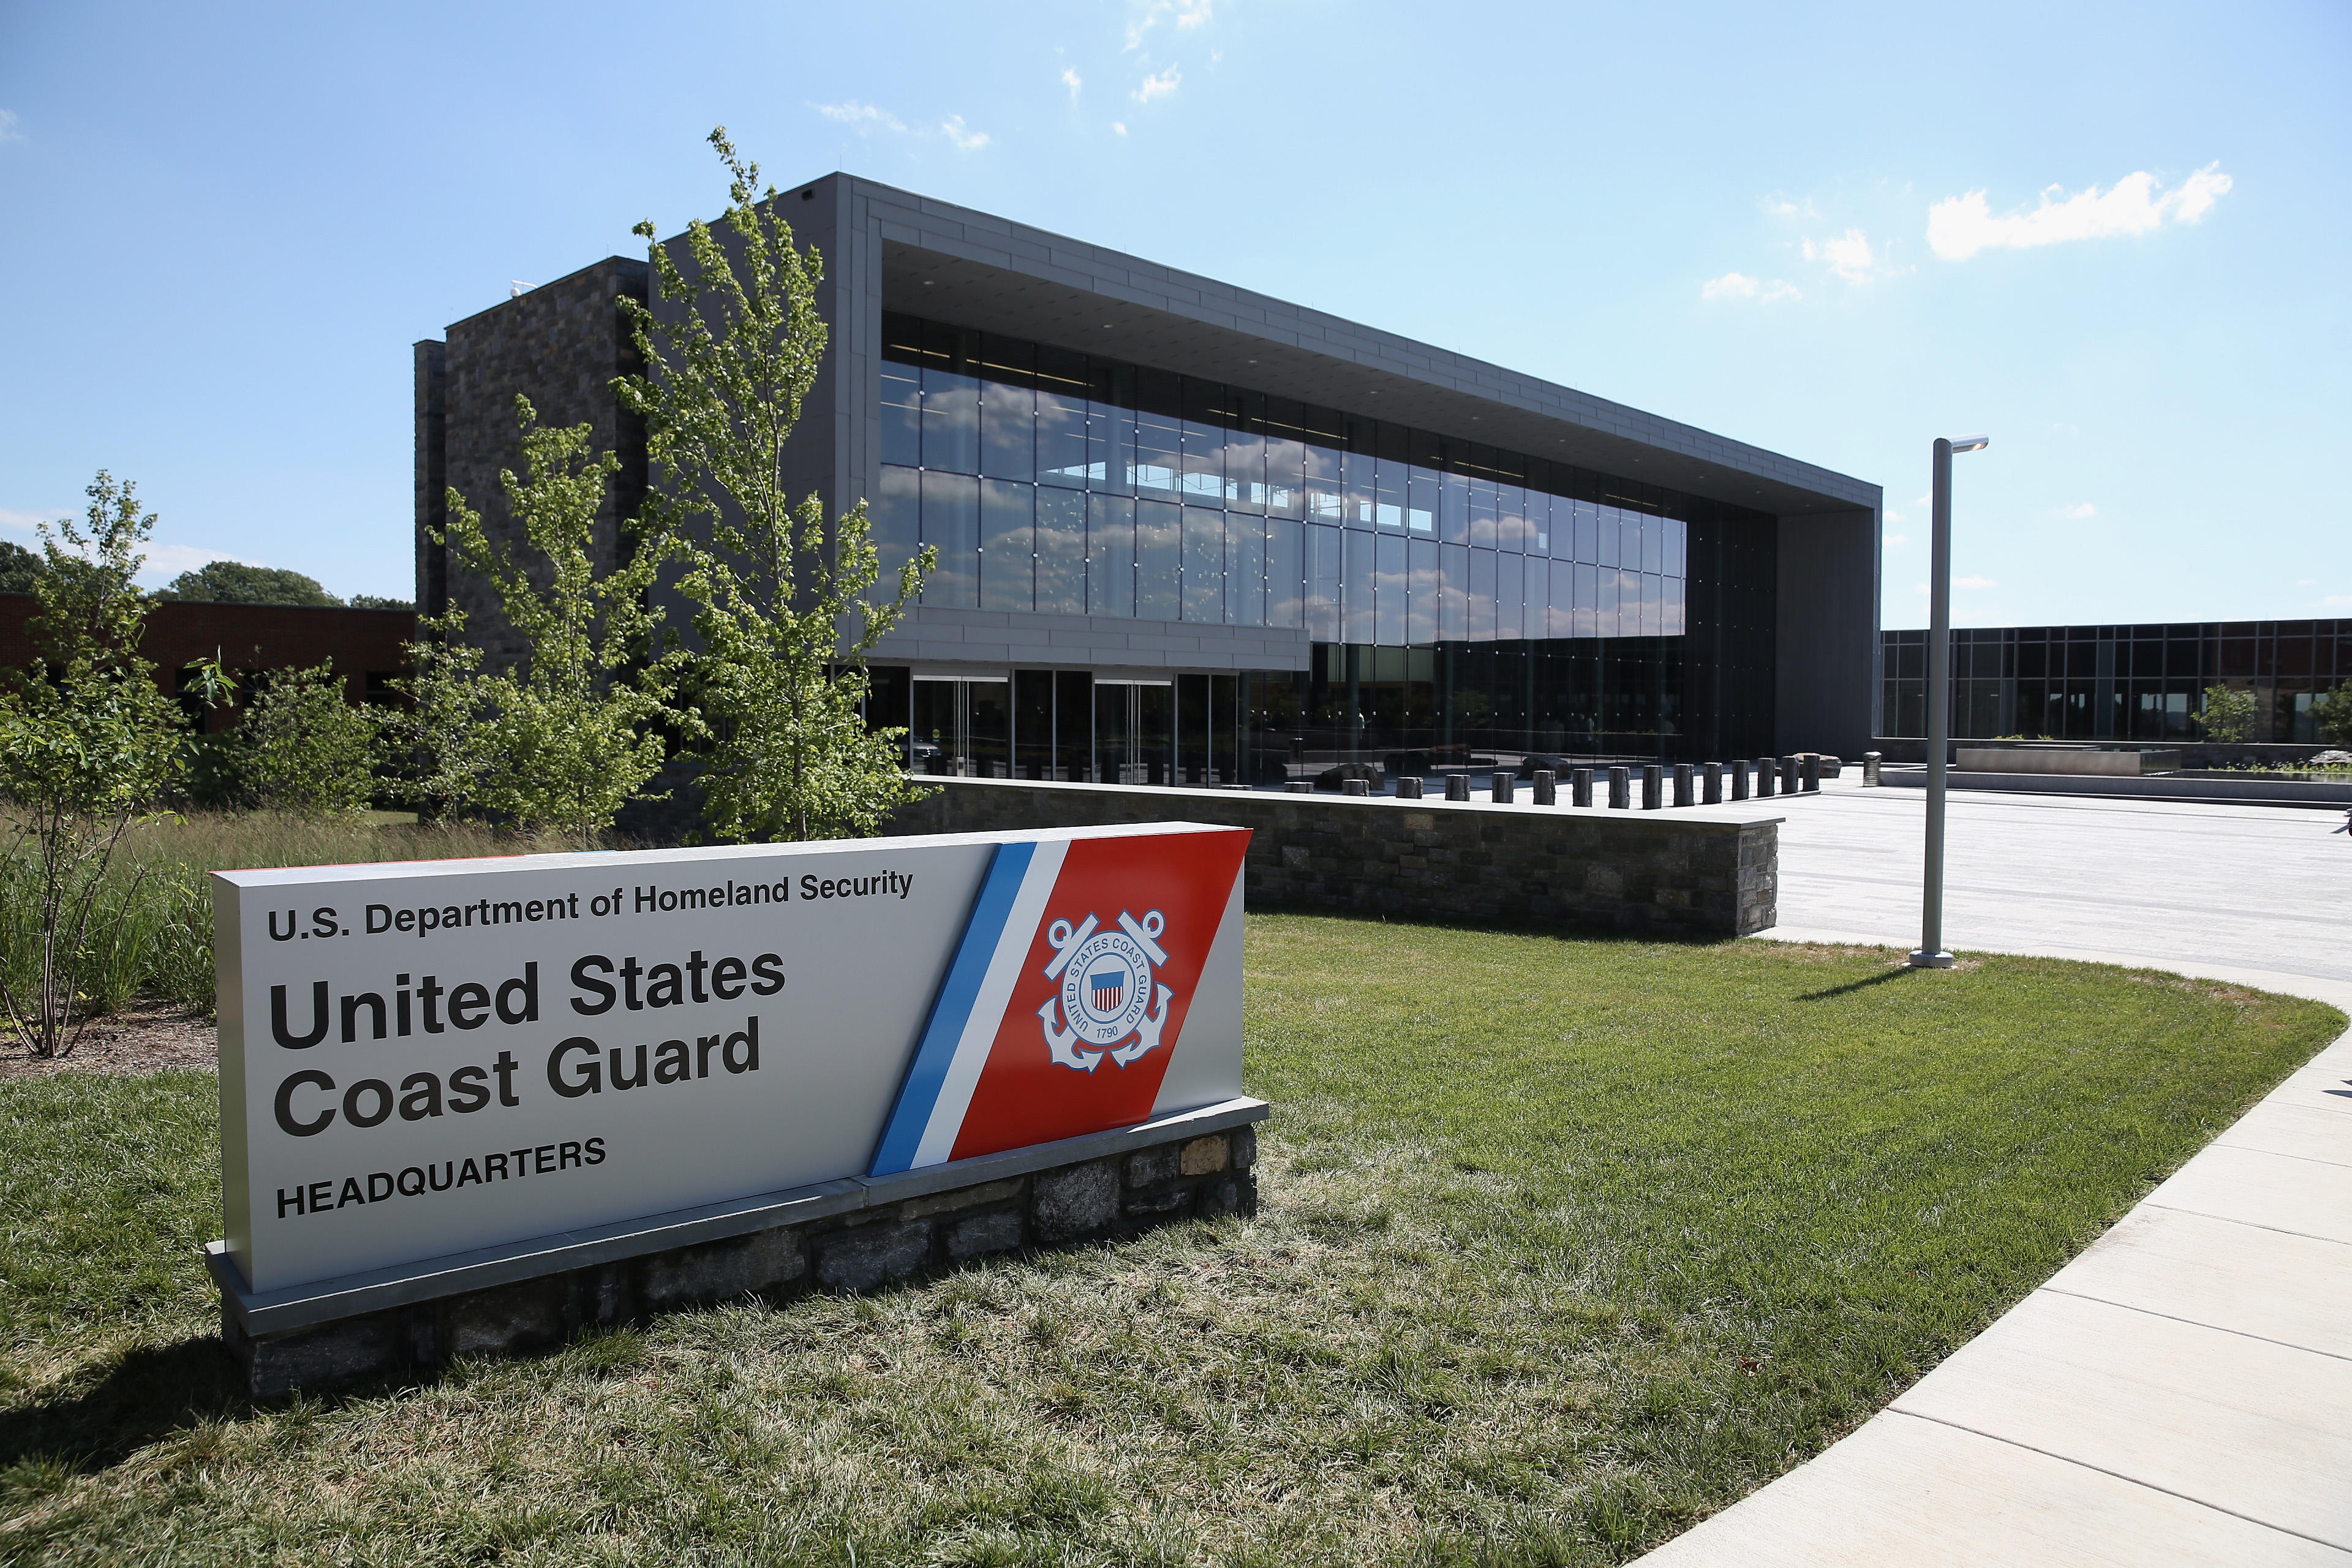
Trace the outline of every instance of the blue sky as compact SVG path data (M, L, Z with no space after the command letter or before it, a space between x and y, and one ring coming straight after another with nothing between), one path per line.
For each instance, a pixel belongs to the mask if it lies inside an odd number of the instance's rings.
M1956 617L1960 625L2352 616L2352 519L2338 476L2352 420L2352 8L2341 5L1456 6L1307 0L1123 0L1118 5L0 6L0 295L12 302L0 398L0 537L29 542L32 519L74 509L96 468L135 479L160 515L158 563L174 569L221 554L311 573L336 592L407 593L412 506L409 344L506 296L635 245L629 226L649 216L667 233L724 202L703 133L720 121L785 184L837 167L1111 246L1487 359L1879 482L1889 499L1885 624L1923 624L1927 444L1937 434L1989 430L1991 448L1959 460Z

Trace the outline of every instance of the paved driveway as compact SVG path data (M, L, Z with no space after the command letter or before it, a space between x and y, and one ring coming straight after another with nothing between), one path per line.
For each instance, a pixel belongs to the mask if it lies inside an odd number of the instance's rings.
M2347 1035L2266 1098L2071 1264L1844 1440L1644 1559L1658 1568L1834 1564L2323 1563L2352 1568L2352 1037ZM2352 1012L2352 849L2336 812L1955 795L1950 798L1946 945L2143 963L2317 997ZM1782 803L1779 938L1917 943L1923 792L1846 786Z
M1954 790L1948 808L1946 946L2124 955L2168 965L2227 967L2352 982L2352 845L2342 811L2015 796ZM1780 801L1780 934L1816 933L1916 947L1919 940L1925 791L1861 788L1841 779L1818 795Z

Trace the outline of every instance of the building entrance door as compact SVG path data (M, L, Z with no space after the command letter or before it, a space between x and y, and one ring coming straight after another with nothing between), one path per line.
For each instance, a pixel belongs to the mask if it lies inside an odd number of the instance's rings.
M1003 678L936 678L918 677L911 683L910 763L915 771L934 775L1003 778L1011 776L1011 704L1009 681Z
M1173 686L1171 682L1097 679L1094 682L1095 711L1094 740L1098 780L1106 783L1165 785L1171 782L1172 756Z

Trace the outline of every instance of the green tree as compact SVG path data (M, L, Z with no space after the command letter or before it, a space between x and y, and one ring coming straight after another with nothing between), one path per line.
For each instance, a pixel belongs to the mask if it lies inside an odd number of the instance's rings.
M647 418L649 457L660 472L646 520L679 545L687 564L678 586L697 605L690 692L706 731L705 818L722 839L813 838L871 832L893 807L919 794L903 777L904 730L868 731L860 710L868 685L863 657L900 616L937 557L929 548L899 571L893 597L870 597L879 570L864 501L827 526L820 497L791 498L782 469L783 449L824 356L827 331L814 303L823 262L814 248L798 248L772 187L761 190L758 167L740 159L721 126L709 137L730 175L730 205L716 226L696 220L687 230L690 278L646 222L639 225L666 313L622 300L648 372L614 384L624 405Z
M258 566L219 559L194 571L183 573L154 595L159 599L205 601L220 603L328 607L340 607L343 601L328 593L314 578L290 570Z
M2352 746L2352 682L2347 682L2336 687L2333 692L2316 699L2311 710L2320 738L2336 746Z
M374 771L381 720L377 711L347 701L344 679L334 673L331 658L313 668L274 671L257 689L238 726L227 738L241 791L255 806L309 815L352 813L365 809L375 788Z
M124 831L138 814L179 780L185 763L183 715L138 652L149 601L133 584L156 518L136 500L135 487L101 471L89 487L86 522L41 527L45 569L30 582L37 610L27 625L39 656L29 668L14 671L0 701L0 786L18 809L0 871L12 884L2 901L22 916L11 938L18 949L0 969L0 1000L19 1037L35 1057L60 1057L71 1049L87 1017L81 984L91 916Z
M599 572L593 545L597 516L617 458L591 451L592 426L542 427L529 400L515 399L528 479L502 470L499 481L531 560L528 566L488 538L480 517L454 488L447 492L447 542L465 566L484 577L529 651L518 666L493 675L459 677L459 685L478 697L485 719L479 804L527 828L556 830L586 849L662 767L667 747L662 727L675 717L663 697L675 660L655 653L660 612L650 605L650 591L668 550L657 540L642 540L608 570Z
M2258 713L2258 699L2253 692L2217 685L2204 689L2201 711L2194 717L2209 741L2222 743L2234 743L2245 741L2252 729Z
M446 616L422 620L417 639L406 645L407 671L392 683L406 704L387 715L383 738L394 778L394 792L430 821L459 816L482 805L492 767L493 710L491 689L481 671L482 649L464 639L465 611L452 608Z
M32 594L34 581L47 570L41 555L11 542L0 541L0 593Z
M364 594L353 594L349 600L349 607L359 609L413 611L417 607L412 600Z

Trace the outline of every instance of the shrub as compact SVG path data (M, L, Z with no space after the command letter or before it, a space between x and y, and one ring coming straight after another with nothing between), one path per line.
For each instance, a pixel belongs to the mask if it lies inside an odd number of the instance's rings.
M2253 692L2217 685L2205 689L2201 711L2194 717L2208 740L2221 744L2244 742L2252 731L2258 711L2258 700Z
M2336 686L2336 690L2315 700L2311 710L2320 737L2332 744L2352 747L2352 681Z
M239 794L260 808L303 814L331 814L364 810L373 791L378 737L383 726L378 712L346 701L343 683L329 660L310 668L274 672L255 696L241 724L224 740L232 760Z
M30 582L39 611L28 624L38 655L0 700L0 786L19 812L0 868L13 924L6 963L0 963L0 1002L32 1055L49 1058L70 1051L91 1009L83 994L95 984L110 994L126 951L103 922L101 898L110 891L116 848L136 817L181 777L185 761L183 715L138 652L149 601L133 584L156 518L136 502L135 488L101 471L89 488L87 521L43 524L44 570Z

